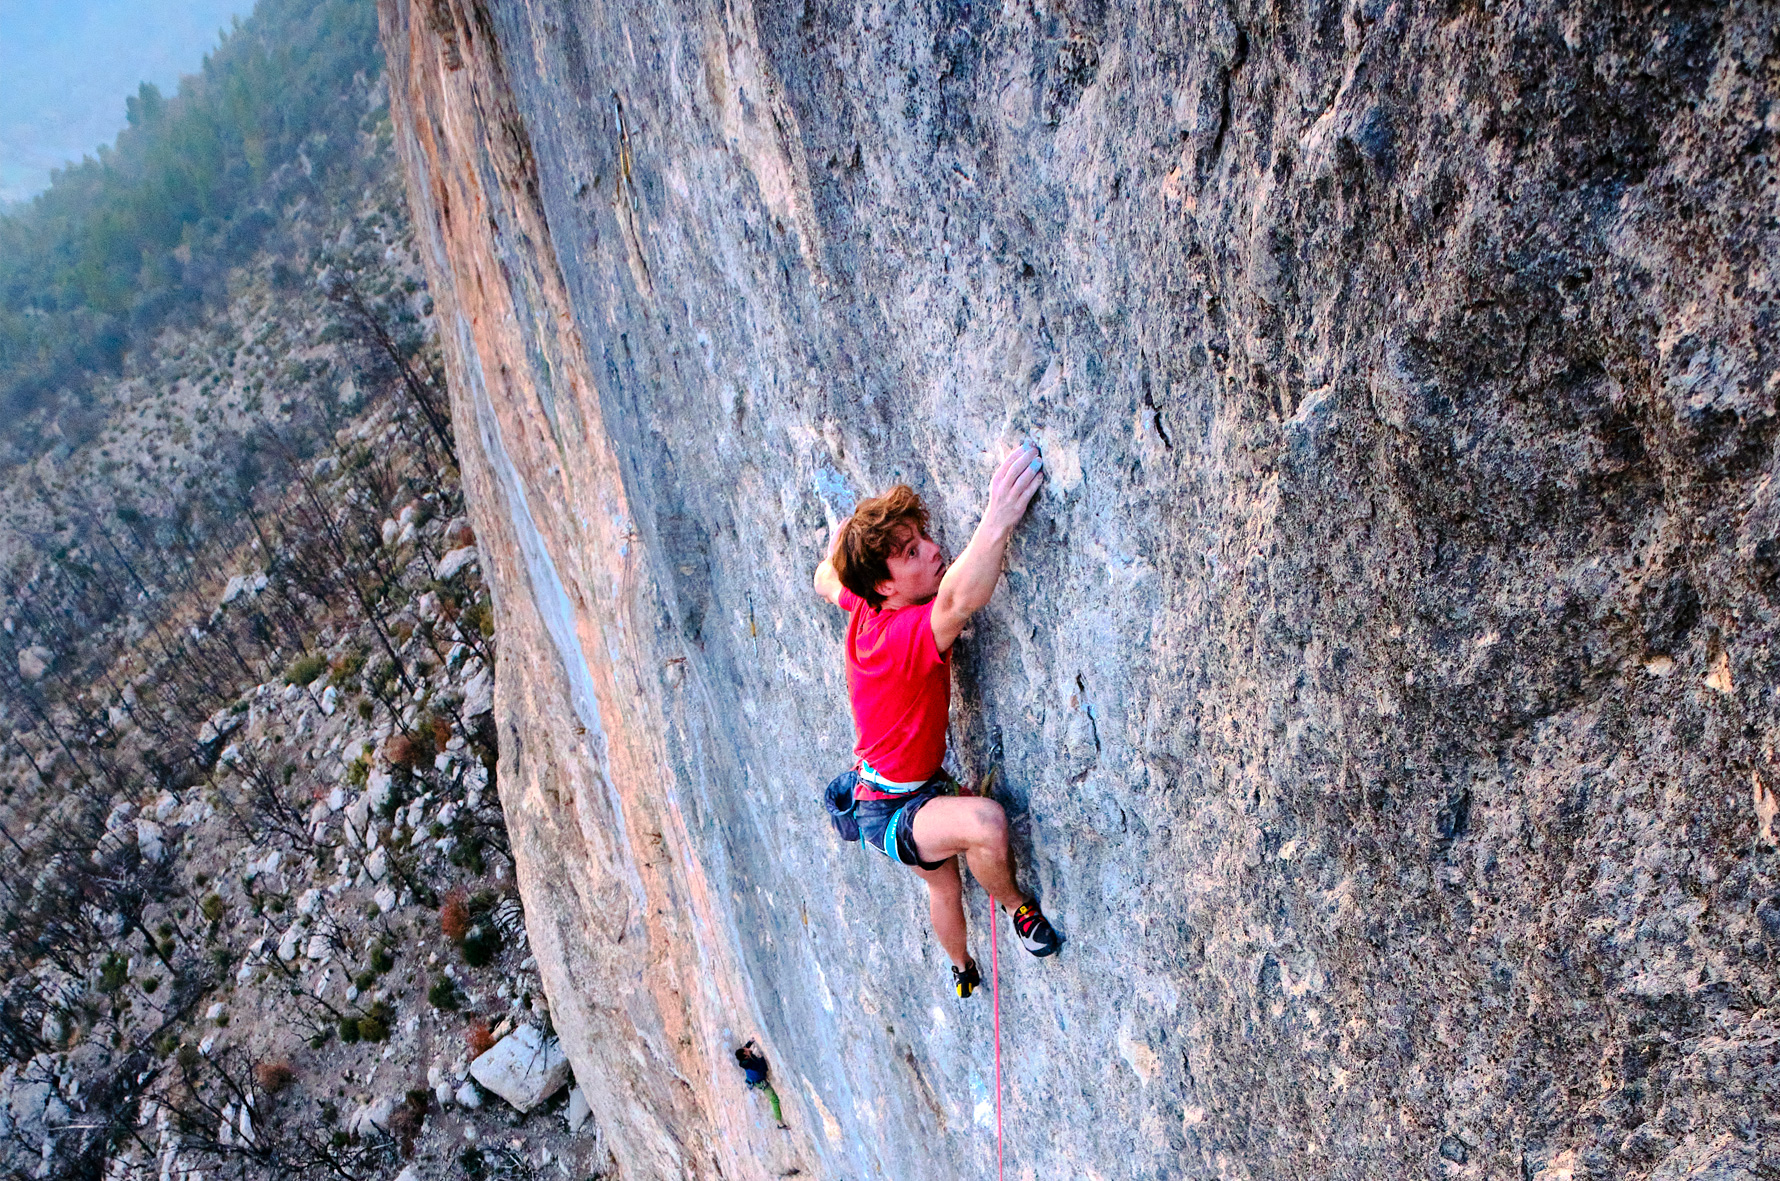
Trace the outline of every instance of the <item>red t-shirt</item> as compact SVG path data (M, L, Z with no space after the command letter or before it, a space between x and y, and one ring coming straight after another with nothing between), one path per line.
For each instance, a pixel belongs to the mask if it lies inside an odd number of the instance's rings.
M885 611L875 610L850 591L843 590L838 603L850 614L845 655L848 688L858 735L855 751L868 786L882 790L884 782L893 785L892 790L913 790L939 770L945 756L950 692L949 653L939 653L931 624L932 602Z

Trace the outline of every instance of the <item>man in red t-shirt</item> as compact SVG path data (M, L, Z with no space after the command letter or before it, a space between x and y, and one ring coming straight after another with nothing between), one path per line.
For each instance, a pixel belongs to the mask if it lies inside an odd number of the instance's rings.
M930 890L930 913L935 932L952 961L957 995L968 997L980 980L968 950L957 854L965 855L978 882L1011 913L1025 947L1036 956L1054 955L1061 941L1035 903L1017 890L1004 808L988 797L955 795L956 785L943 770L949 705L951 648L970 616L988 603L999 577L1007 543L1043 479L1042 460L1030 444L1009 452L991 480L988 508L967 548L948 568L941 548L928 536L928 513L917 495L904 484L863 502L837 530L829 555L815 572L816 591L850 614L844 661L857 732L855 797L862 838L888 856L913 868Z

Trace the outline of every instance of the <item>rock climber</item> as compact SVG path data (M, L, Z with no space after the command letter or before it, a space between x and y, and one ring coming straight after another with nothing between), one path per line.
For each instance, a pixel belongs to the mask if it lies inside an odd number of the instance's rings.
M768 1099L776 1125L782 1130L788 1127L782 1117L781 1102L769 1080L769 1063L757 1049L755 1040L751 1039L734 1052L738 1066L742 1069L746 1085L763 1092Z
M990 481L988 506L966 549L948 566L943 549L928 535L929 514L919 496L903 483L861 503L836 529L830 551L815 573L815 590L849 615L844 662L857 735L853 798L860 838L914 871L928 887L932 928L950 959L957 997L969 997L981 980L968 948L958 855L963 854L977 880L1010 913L1025 948L1037 957L1055 954L1062 942L1038 906L1017 889L1006 814L1001 804L983 795L958 795L958 785L941 765L947 749L951 649L970 617L990 601L1009 540L1044 478L1038 448L1026 443L1005 456Z

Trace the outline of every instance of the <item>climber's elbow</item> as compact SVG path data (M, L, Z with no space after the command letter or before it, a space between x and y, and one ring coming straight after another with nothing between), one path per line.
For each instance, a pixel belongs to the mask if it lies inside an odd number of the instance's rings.
M830 561L825 560L817 567L813 581L814 590L819 596L838 606L842 587L839 579Z
M974 548L966 551L943 576L935 598L936 610L944 610L962 619L966 619L988 605L994 593L999 577L999 566L986 563Z

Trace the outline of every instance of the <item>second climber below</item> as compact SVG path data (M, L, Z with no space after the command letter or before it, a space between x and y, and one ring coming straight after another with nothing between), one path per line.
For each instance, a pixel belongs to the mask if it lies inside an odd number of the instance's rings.
M844 656L848 690L857 730L855 802L860 838L915 871L929 889L931 925L953 965L956 995L967 998L981 981L968 949L958 854L965 856L976 879L1010 913L1025 948L1037 957L1057 953L1062 942L1037 905L1017 888L1007 818L1002 805L986 796L957 795L957 785L942 767L947 745L951 650L970 617L990 601L1009 540L1043 479L1043 462L1029 443L1008 453L991 479L988 506L966 549L948 566L942 549L929 535L927 509L905 484L859 503L853 516L841 523L813 581L817 592L850 615Z

